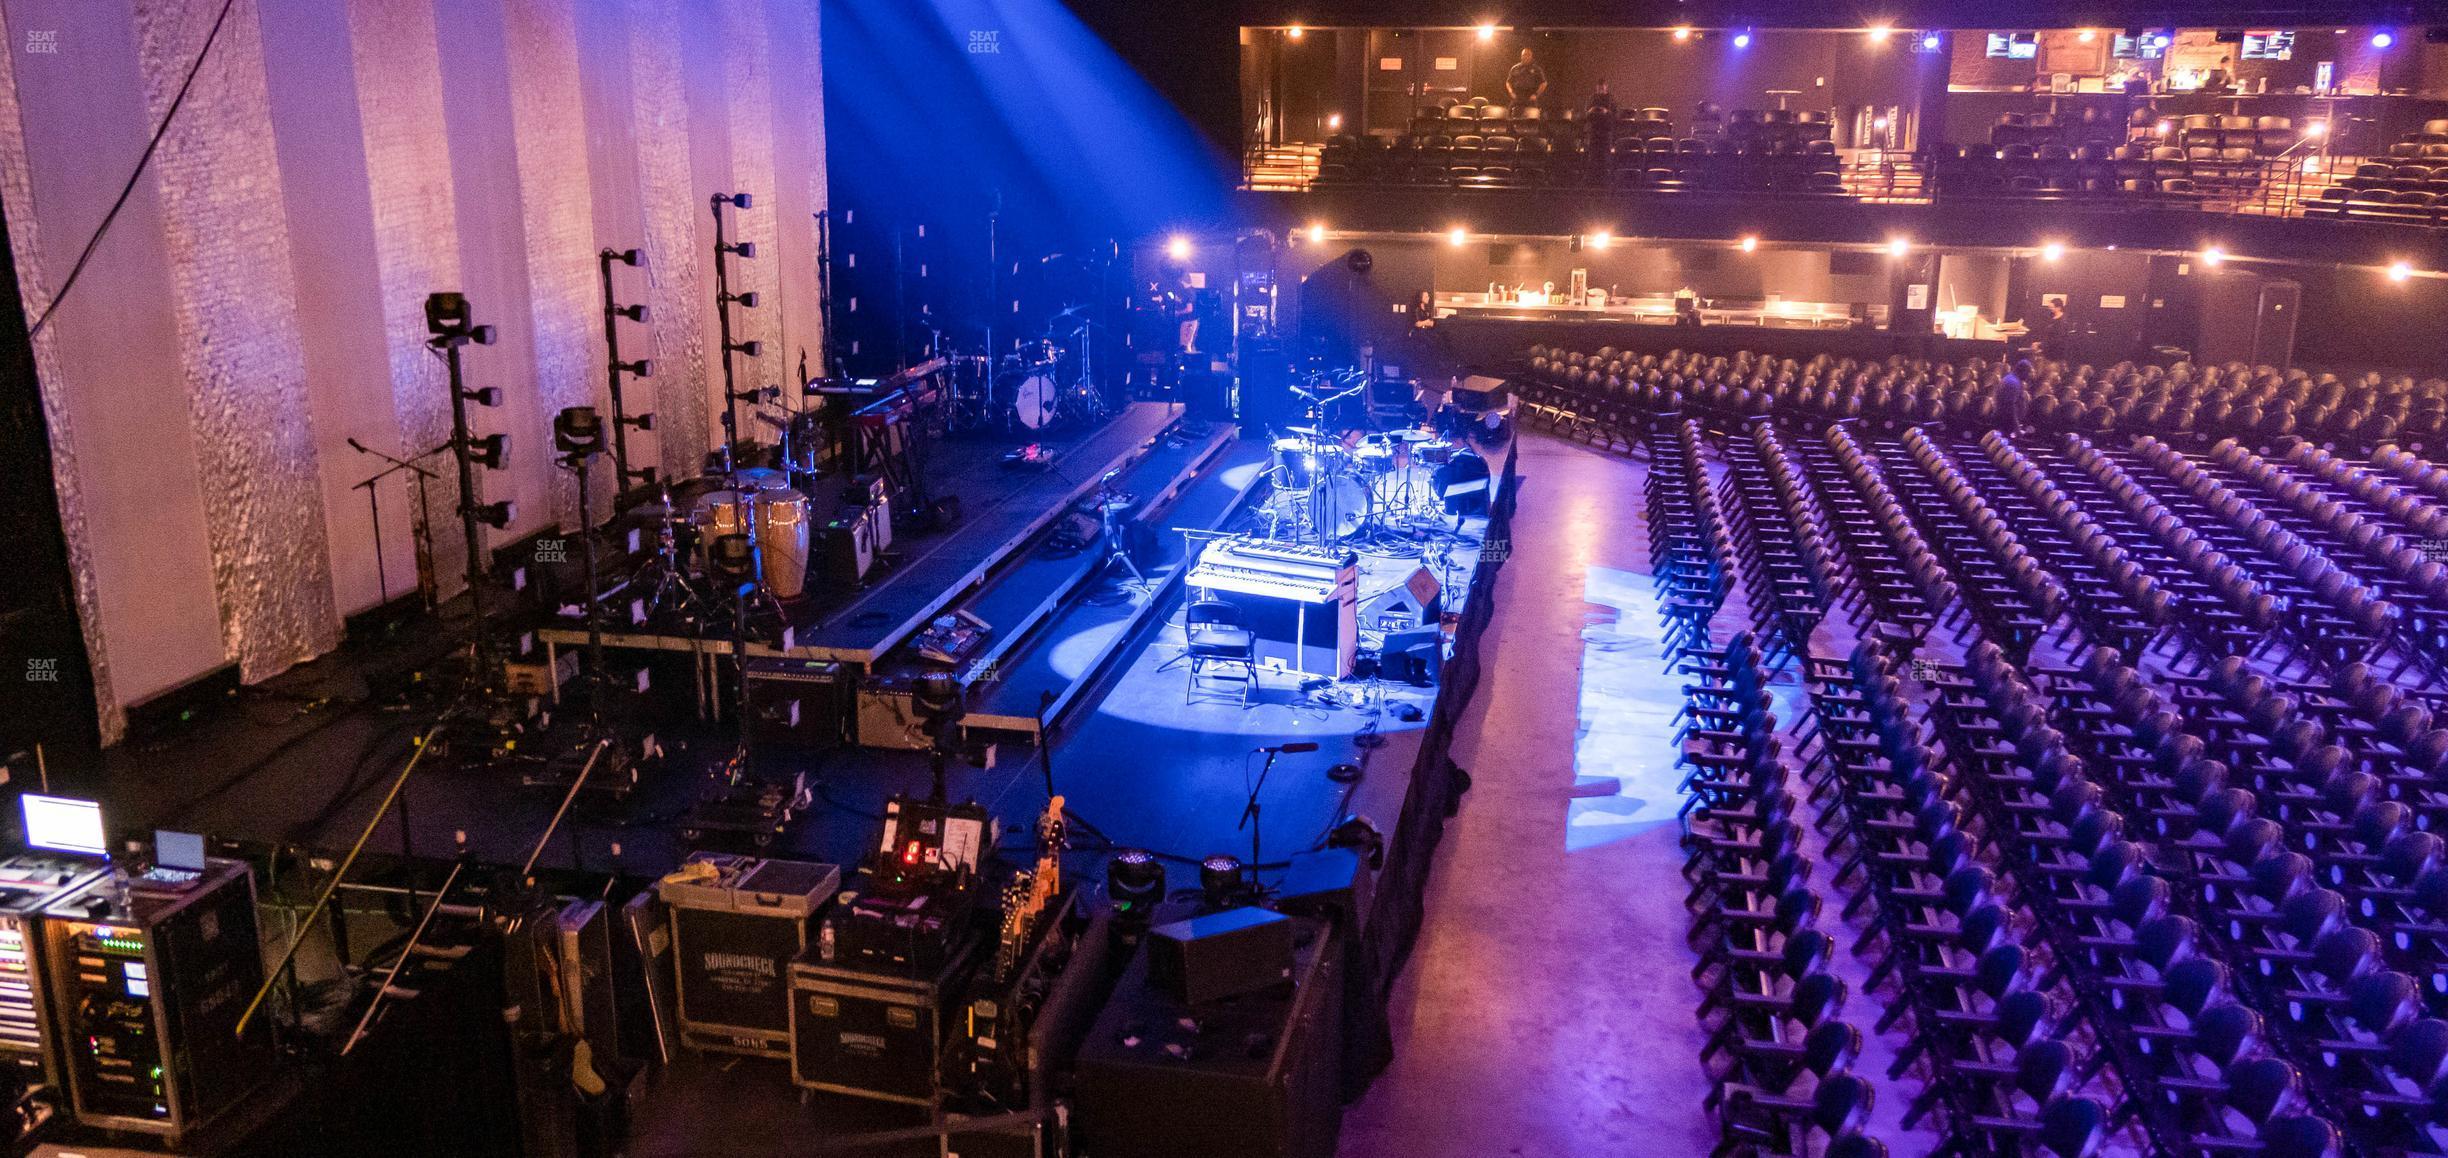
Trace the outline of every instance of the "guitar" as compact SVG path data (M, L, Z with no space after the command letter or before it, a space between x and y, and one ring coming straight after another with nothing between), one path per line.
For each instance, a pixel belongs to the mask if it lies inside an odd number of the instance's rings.
M999 981L1008 981L1018 966L1038 920L1061 889L1061 855L1067 838L1062 814L1065 799L1058 794L1051 799L1035 830L1041 851L1035 869L1018 874L1003 891L1003 913L994 973Z

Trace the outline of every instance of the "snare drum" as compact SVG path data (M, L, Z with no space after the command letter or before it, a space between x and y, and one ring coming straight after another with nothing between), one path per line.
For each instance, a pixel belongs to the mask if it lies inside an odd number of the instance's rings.
M1274 439L1271 448L1279 476L1277 486L1284 490L1308 490L1319 478L1319 461L1314 442L1296 436Z

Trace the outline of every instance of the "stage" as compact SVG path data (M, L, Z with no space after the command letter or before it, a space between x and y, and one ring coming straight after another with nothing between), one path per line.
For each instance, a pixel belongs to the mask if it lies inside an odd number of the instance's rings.
M1381 997L1358 1008L1346 1072L1359 1082L1383 1062L1382 993L1409 942L1433 841L1462 784L1444 757L1445 736L1475 682L1475 638L1501 548L1511 483L1511 445L1480 446L1492 469L1495 514L1440 531L1422 527L1360 550L1360 597L1365 601L1425 565L1440 580L1453 649L1441 687L1324 679L1268 669L1247 707L1230 694L1191 696L1182 666L1184 574L1200 538L1264 525L1266 444L1225 429L1178 431L1162 408L1139 407L1084 440L1088 468L1017 479L1001 502L982 505L874 586L818 623L803 645L869 654L889 666L910 625L954 607L1017 624L972 690L971 736L995 742L990 767L954 763L949 794L984 804L1009 834L1025 834L1053 791L1066 796L1074 835L1066 866L1075 881L1101 882L1105 853L1120 846L1149 849L1166 861L1172 889L1195 888L1200 857L1257 855L1268 880L1287 855L1319 846L1337 822L1362 817L1384 837L1385 861L1373 907L1352 949L1354 984ZM110 750L98 771L59 775L62 790L94 792L127 832L160 825L207 833L257 860L265 904L295 911L365 824L426 716L366 695L367 672L397 641L363 641L247 696L247 711L207 720L172 736ZM735 731L722 721L689 719L658 729L666 757L622 804L583 798L543 846L536 870L553 887L620 899L675 867L692 847L678 832L705 768L731 752ZM455 859L518 865L552 823L560 797L498 769L429 767L413 775L352 880L411 884ZM886 799L927 792L930 762L923 752L848 748L823 753L759 753L767 774L804 774L814 789L810 808L758 854L827 862L850 867L872 847ZM734 1154L803 1153L808 1133L909 1124L865 1108L802 1104L780 1062L684 1056L650 1095L738 1117ZM1102 546L1055 558L1040 552L1051 525L1114 469L1157 534L1139 579L1106 562ZM703 1152L684 1112L641 1117L640 1155ZM1243 823L1262 748L1306 741L1319 750L1281 757L1265 782L1254 828ZM360 910L347 915L363 942L400 914ZM342 1124L309 1118L293 1125L333 1144ZM337 962L307 961L301 980L333 976ZM1357 770L1345 783L1327 776L1338 764Z

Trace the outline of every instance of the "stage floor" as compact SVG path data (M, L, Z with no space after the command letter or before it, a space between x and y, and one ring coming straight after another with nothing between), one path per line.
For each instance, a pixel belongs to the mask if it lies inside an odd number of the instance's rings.
M1083 588L1085 598L1051 617L1025 654L1065 680L1073 663L1097 668L1047 748L1004 743L993 768L954 767L951 794L984 802L1009 831L1024 832L1046 804L1048 779L1079 821L1067 867L1079 880L1101 879L1103 855L1112 847L1144 847L1166 858L1173 887L1196 887L1195 860L1215 852L1250 858L1252 831L1240 823L1264 747L1307 740L1320 750L1281 757L1260 795L1259 852L1267 863L1316 846L1344 816L1363 816L1390 838L1404 802L1436 689L1303 679L1297 672L1268 672L1249 706L1223 691L1187 698L1181 620L1187 537L1167 525L1149 584L1117 583L1112 571ZM245 841L344 849L370 817L421 718L367 707L304 709L288 700L250 697L250 712L217 719L168 742L122 745L94 775L60 774L54 787L97 794L120 832L163 826ZM639 1154L703 1153L706 1123L726 1119L726 1153L803 1153L809 1132L886 1126L869 1109L802 1102L778 1062L696 1057L674 1068L654 1097L668 1103L642 1120ZM376 853L517 864L552 818L558 794L519 786L513 774L435 768L419 772L370 844ZM683 729L664 738L675 768L643 784L622 813L581 806L544 849L540 869L616 874L638 883L671 870L689 849L675 830L699 783L691 769L730 749L730 740ZM815 804L763 854L850 865L872 845L886 798L927 791L929 763L922 753L855 749L788 761L815 782ZM1480 558L1483 520L1468 520L1457 533L1424 534L1416 547L1444 583L1447 614L1456 614ZM1216 455L1176 506L1193 507L1201 485L1244 496L1263 458L1244 440ZM1419 553L1372 548L1361 551L1363 600L1398 583L1423 561ZM283 683L291 696L341 695L356 656L341 654ZM1227 530L1255 526L1262 516L1248 505L1222 523ZM1338 763L1361 769L1350 784L1327 778ZM1501 479L1510 446L1490 459Z

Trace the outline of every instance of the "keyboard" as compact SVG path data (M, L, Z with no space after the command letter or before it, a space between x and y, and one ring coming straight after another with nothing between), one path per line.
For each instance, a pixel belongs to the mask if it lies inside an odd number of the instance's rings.
M156 865L149 868L132 882L136 887L167 890L182 890L192 886L202 879L203 873L199 871L175 869Z

